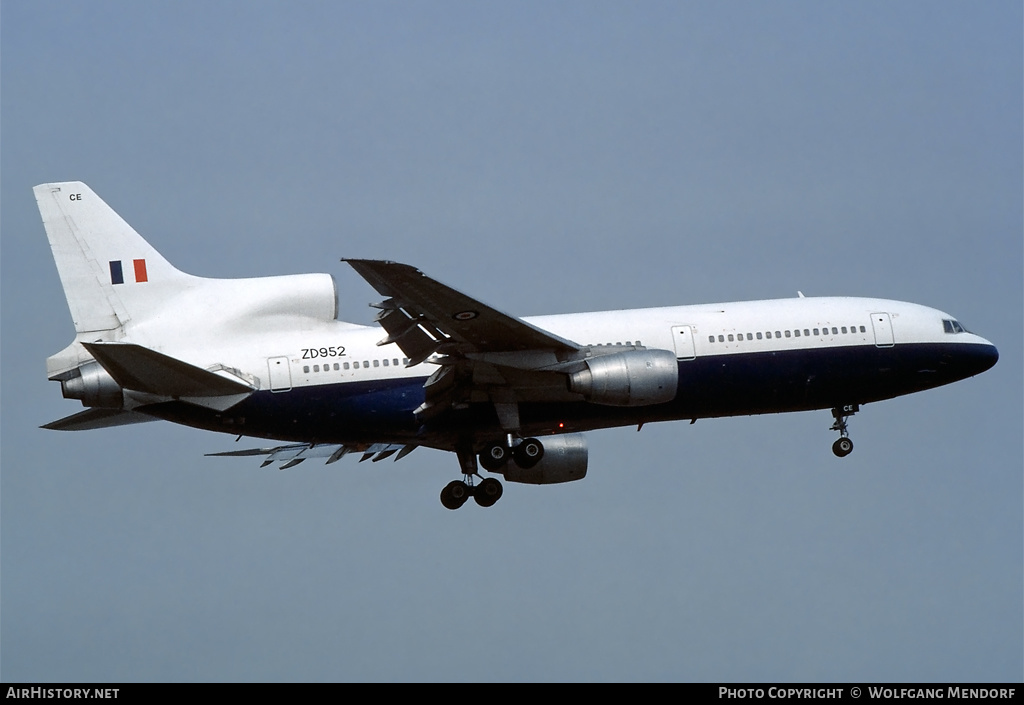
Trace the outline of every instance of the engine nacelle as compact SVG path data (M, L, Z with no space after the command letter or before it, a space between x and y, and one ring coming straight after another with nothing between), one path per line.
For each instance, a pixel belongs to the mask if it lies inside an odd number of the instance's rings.
M527 469L520 468L513 462L509 462L503 470L506 481L527 484L553 484L575 481L585 477L588 465L588 451L585 438L582 434L566 434L541 438L544 448L544 455L534 467Z
M61 380L62 394L64 398L81 400L83 405L89 407L116 408L122 408L124 402L122 389L106 370L95 362L89 362L80 366L71 377Z
M583 395L588 402L605 405L629 407L665 403L674 400L678 383L678 368L675 353L667 350L651 349L627 351L586 359L586 368L569 376L568 385L569 390Z

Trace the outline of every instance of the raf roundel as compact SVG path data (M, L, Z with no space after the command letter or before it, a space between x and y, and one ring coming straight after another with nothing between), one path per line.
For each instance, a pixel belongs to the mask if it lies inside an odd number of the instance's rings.
M455 320L462 321L466 321L474 319L479 316L478 312L470 310L466 310L455 314L451 317Z

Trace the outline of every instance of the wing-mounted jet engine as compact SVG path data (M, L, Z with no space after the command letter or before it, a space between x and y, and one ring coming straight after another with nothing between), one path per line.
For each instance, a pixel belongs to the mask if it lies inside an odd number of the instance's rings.
M568 390L582 395L588 402L613 406L635 407L671 402L675 397L678 384L678 366L675 354L667 350L655 349L644 349L616 353L585 359L585 368L568 376Z

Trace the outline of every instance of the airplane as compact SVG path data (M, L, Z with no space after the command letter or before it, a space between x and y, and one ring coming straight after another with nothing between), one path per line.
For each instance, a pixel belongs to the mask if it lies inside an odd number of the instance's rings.
M402 459L419 446L455 452L462 478L447 483L440 495L442 506L457 510L471 497L482 507L492 506L504 492L497 477L482 478L480 469L514 483L551 484L582 480L589 467L585 431L667 421L831 409L834 455L844 457L853 450L847 421L862 405L941 386L979 374L998 362L997 348L944 312L916 304L873 298L808 297L585 313L516 318L434 280L412 266L385 260L343 259L383 297L373 327L337 320L338 291L329 273L238 279L199 278L177 270L83 182L36 185L34 192L75 326L75 341L47 360L48 379L60 382L63 397L80 400L86 410L44 425L47 430L89 430L162 419L202 429L277 441L283 445L209 454L220 456L256 456L285 470L313 457L332 463L355 451L364 460Z

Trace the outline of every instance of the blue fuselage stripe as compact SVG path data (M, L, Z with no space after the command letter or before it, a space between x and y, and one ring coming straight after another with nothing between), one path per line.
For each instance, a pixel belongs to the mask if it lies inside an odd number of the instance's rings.
M974 344L924 343L879 347L871 345L717 355L679 361L678 393L672 402L655 406L624 408L577 402L520 404L520 416L524 434L537 435L634 424L642 422L783 412L828 408L846 404L863 404L935 387L977 374L994 364L997 354L993 347ZM502 434L491 404L477 404L442 416L443 422L424 429L413 414L424 400L423 377L342 382L294 388L286 392L261 391L222 414L182 403L168 403L146 408L146 412L182 423L218 431L279 439L328 443L389 442L413 442L444 447L453 433Z

